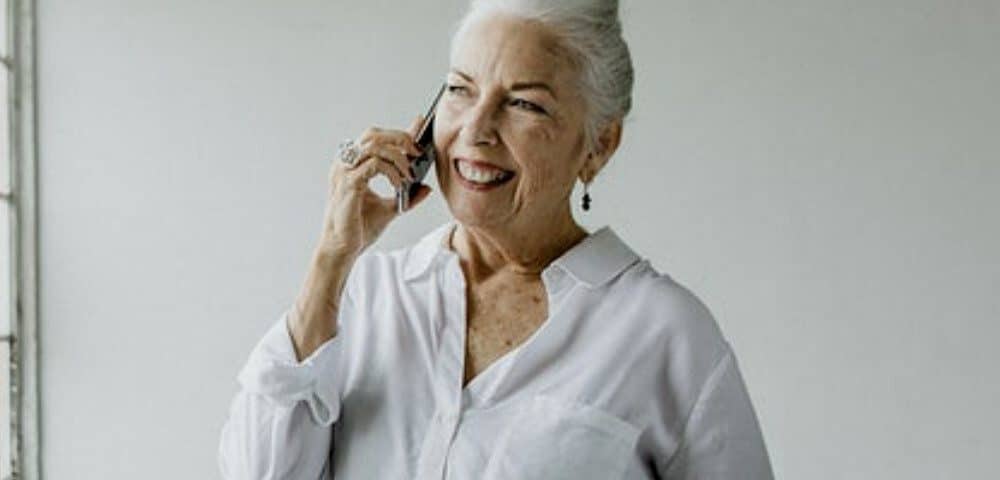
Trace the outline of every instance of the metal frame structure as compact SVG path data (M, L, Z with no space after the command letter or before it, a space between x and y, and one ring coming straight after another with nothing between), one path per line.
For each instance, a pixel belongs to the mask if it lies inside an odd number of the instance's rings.
M12 480L41 480L40 444L38 318L37 136L36 109L35 0L7 0L8 23L7 56L0 59L0 63L8 75L9 155L11 167L9 192L0 192L0 201L12 206L10 218L11 250L8 254L15 260L9 262L11 284L11 330L8 338L11 354L11 438Z

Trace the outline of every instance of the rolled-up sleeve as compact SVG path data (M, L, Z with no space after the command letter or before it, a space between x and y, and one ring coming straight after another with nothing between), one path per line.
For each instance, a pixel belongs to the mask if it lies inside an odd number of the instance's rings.
M339 416L341 400L339 367L342 363L343 337L342 333L323 344L306 359L297 361L287 322L287 310L255 346L238 377L240 388L230 405L228 418L222 429L218 457L219 467L224 479L256 480L273 479L330 479L329 464L332 440L332 426Z
M774 478L760 427L743 379L731 349L727 348L707 379L696 402L689 415L681 443L674 454L661 468L660 477L671 480L726 480L730 479L769 480Z

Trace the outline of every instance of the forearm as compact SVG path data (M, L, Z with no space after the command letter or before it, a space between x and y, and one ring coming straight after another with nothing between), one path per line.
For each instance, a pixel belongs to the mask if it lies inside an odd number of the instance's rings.
M314 251L304 283L296 299L294 307L288 321L288 325L296 352L297 359L300 361L308 357L325 342L335 337L337 333L337 317L341 294L348 275L357 257L355 253L344 253L339 249L320 247Z

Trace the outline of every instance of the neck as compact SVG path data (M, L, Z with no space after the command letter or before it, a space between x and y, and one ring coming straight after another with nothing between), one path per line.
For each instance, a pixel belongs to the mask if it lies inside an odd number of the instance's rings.
M498 273L507 273L537 277L549 264L586 237L588 233L573 220L571 215L567 214L559 222L547 222L543 228L525 229L506 227L494 228L458 225L451 240L453 249L459 255L469 281L475 282L483 281Z

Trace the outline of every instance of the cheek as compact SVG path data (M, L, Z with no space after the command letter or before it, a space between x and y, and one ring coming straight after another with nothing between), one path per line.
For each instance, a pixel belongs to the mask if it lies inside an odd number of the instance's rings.
M454 118L456 118L453 112L443 106L436 110L433 128L433 142L440 159L443 152L447 152L455 137L457 130Z
M561 195L567 184L572 185L575 176L573 167L577 150L568 142L562 141L557 129L544 125L524 125L511 131L512 138L516 138L516 154L522 171L522 194L535 196L540 193L546 195Z

